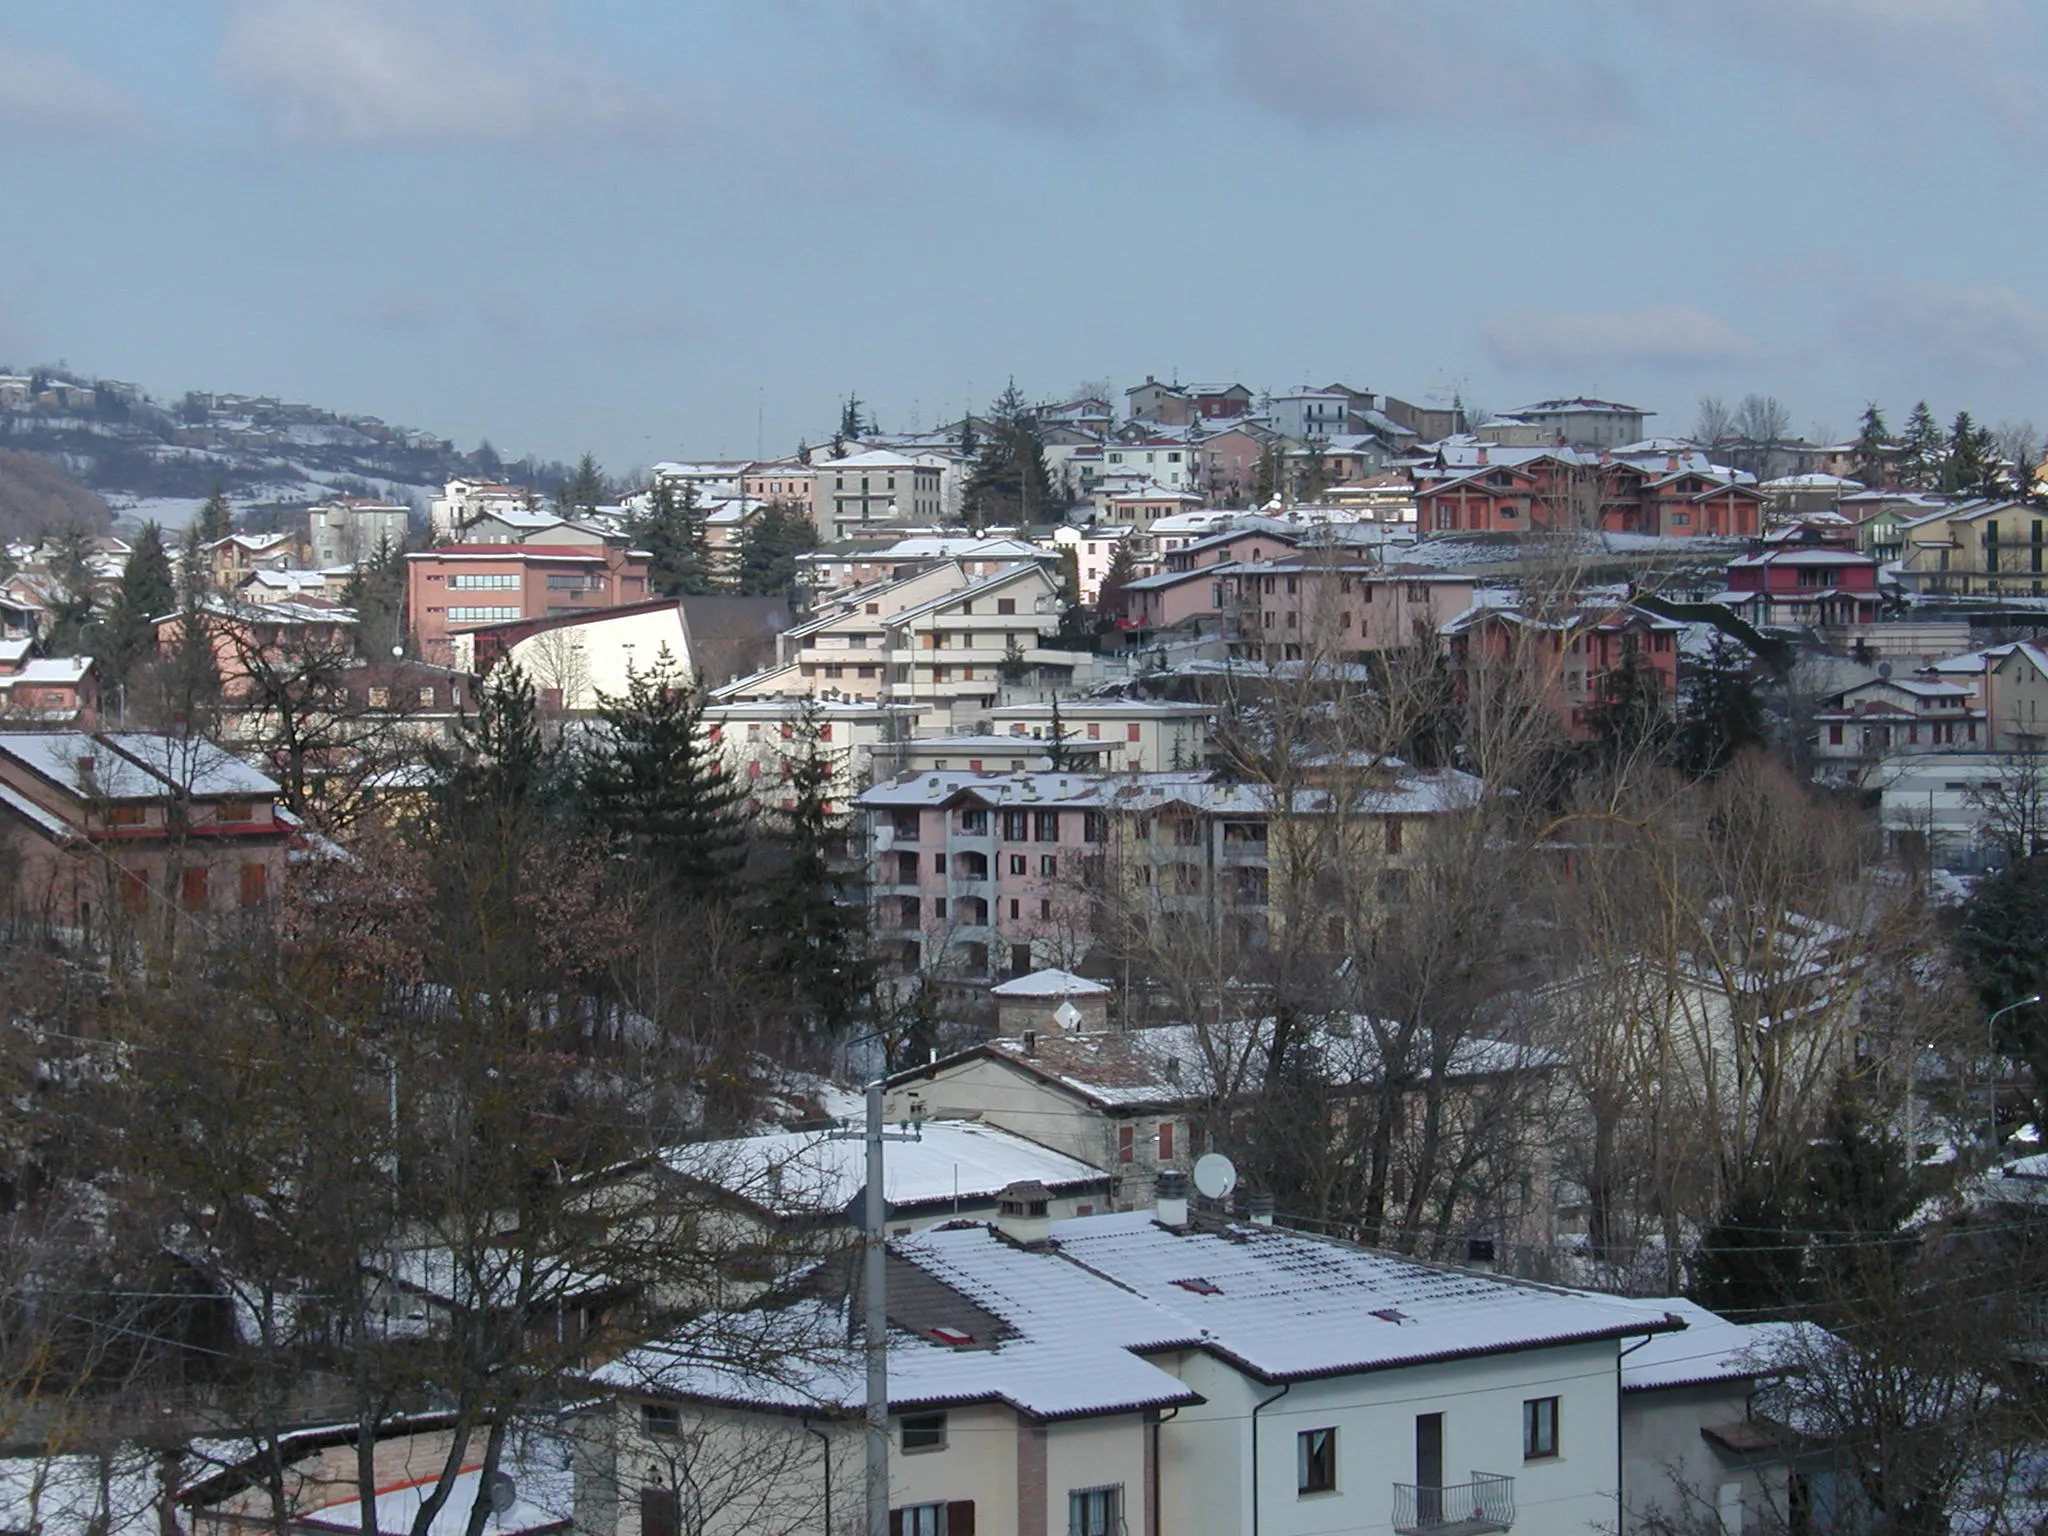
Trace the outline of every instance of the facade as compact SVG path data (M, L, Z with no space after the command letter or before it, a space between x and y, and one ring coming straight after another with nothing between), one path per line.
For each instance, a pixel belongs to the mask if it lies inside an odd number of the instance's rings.
M822 539L839 540L854 536L867 527L905 524L936 524L944 513L941 469L908 456L883 450L871 450L815 465L814 516Z
M1471 607L1477 589L1471 577L1424 569L1391 571L1381 563L1353 560L1333 552L1307 551L1261 565L1222 567L1216 577L1227 626L1235 632L1233 653L1270 663L1402 649L1420 644L1434 647L1443 628Z
M308 510L311 563L317 569L356 564L382 552L397 553L407 541L411 512L408 506L344 497Z
M1878 562L1873 555L1854 550L1806 544L1769 549L1728 563L1728 588L1717 599L1759 626L1838 628L1875 623L1883 603L1877 588Z
M1864 767L1895 752L1982 753L1991 743L1984 711L1972 705L1970 688L1953 682L1881 676L1828 698L1814 717L1817 734L1812 748L1818 763L1840 767Z
M303 564L300 541L290 532L267 534L232 534L203 546L213 590L222 593L232 592L255 570L284 570Z
M1124 475L1140 476L1152 486L1168 491L1188 493L1190 504L1199 506L1202 474L1198 462L1197 439L1158 437L1106 444L1103 453L1103 473L1105 477ZM1169 510L1183 510L1177 506Z
M1661 696L1674 704L1678 696L1678 638L1685 626L1626 604L1591 604L1569 614L1544 617L1484 604L1472 608L1444 627L1453 663L1463 668L1486 664L1504 666L1542 696L1565 731L1576 739L1591 739L1594 725L1593 710L1602 697L1605 676L1633 654L1656 681Z
M1063 700L1056 706L1050 702L1001 705L989 711L990 728L997 740L1055 742L1087 753L1103 771L1142 772L1184 771L1201 767L1207 760L1214 714L1209 705L1121 698Z
M118 922L177 912L198 915L261 907L274 897L285 872L287 845L297 826L276 804L277 785L205 739L125 733L48 732L0 735L0 843L16 911L91 932Z
M485 514L530 511L537 508L539 498L532 491L501 482L461 478L446 481L441 496L432 499L429 508L429 537L438 542L448 542L459 538L463 528L477 517Z
M1417 488L1418 527L1423 536L1463 532L1508 533L1579 528L1674 537L1709 536L1755 538L1760 533L1762 497L1747 477L1709 465L1701 455L1668 454L1643 463L1568 449L1535 451L1478 447L1463 461L1423 470Z
M92 658L81 656L39 658L31 655L32 643L26 639L0 639L0 719L23 723L92 725L98 718L100 703L99 681Z
M646 556L608 543L567 546L508 544L459 544L407 555L407 611L421 656L443 666L457 660L456 639L482 627L522 619L557 616L640 602L647 596Z
M257 670L268 667L291 669L317 661L327 666L355 660L358 622L355 610L328 604L280 600L257 604L210 596L201 604L200 621L212 650L225 697L232 701L246 693ZM160 654L172 653L181 642L188 618L180 612L154 620L156 645Z
M1958 597L2042 596L2048 586L2048 513L2030 504L1996 499L1963 502L1902 522L1899 531L1902 546L1897 575L1908 591L1923 596Z
M815 495L817 472L809 466L795 461L757 462L740 476L740 494L745 499L762 503L778 503L798 509L815 525L817 520Z
M1654 413L1625 404L1588 398L1546 400L1514 410L1510 416L1533 424L1549 433L1548 441L1595 449L1616 448L1643 440L1647 418Z

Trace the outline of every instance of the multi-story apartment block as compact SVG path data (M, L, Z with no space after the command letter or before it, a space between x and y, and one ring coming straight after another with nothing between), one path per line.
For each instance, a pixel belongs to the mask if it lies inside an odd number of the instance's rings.
M2048 579L2048 514L2031 504L1999 499L1985 499L1961 502L1901 523L1902 556L1898 575L1910 591L1926 596L2042 596Z
M1915 678L1879 677L1832 695L1814 717L1817 734L1812 749L1819 763L1838 766L1865 766L1895 752L1981 753L1990 742L1984 712L1971 703L1971 689L1958 683Z
M530 490L500 482L456 478L445 483L442 495L432 500L429 507L429 536L439 543L461 538L463 529L476 518L490 514L537 510L540 498Z
M988 713L992 732L997 740L1042 742L1053 748L1083 753L1102 770L1132 772L1192 771L1207 764L1215 712L1208 704L1146 699L1110 698L1000 705Z
M647 596L647 557L620 544L595 543L576 546L459 544L407 555L407 611L422 657L443 665L465 660L467 632L482 626L521 619L585 611L640 601Z
M869 527L908 523L928 525L938 523L944 511L941 467L903 454L876 449L815 465L814 517L822 537L832 540L848 538Z
M1508 413L1514 417L1534 424L1548 433L1547 441L1595 449L1619 447L1642 440L1647 419L1653 413L1630 405L1590 398L1545 400Z
M312 563L316 569L352 564L375 557L381 550L395 552L406 543L411 514L409 506L345 497L309 509L309 537Z
M1472 576L1424 569L1394 569L1333 550L1307 550L1268 562L1219 568L1214 577L1217 598L1227 626L1235 632L1234 652L1268 663L1436 646L1445 627L1472 607L1477 588Z
M1812 545L1776 547L1729 562L1728 588L1718 599L1757 625L1838 628L1873 623L1883 603L1877 588L1877 559L1860 551Z
M740 476L740 494L744 499L762 503L777 503L800 510L806 519L816 523L815 493L817 473L812 467L793 460L755 463Z
M1191 493L1195 504L1199 505L1202 487L1197 440L1159 437L1105 445L1103 456L1104 476L1114 476L1120 473L1141 475L1152 484L1170 491Z
M1699 535L1754 538L1759 534L1763 497L1747 476L1710 465L1701 454L1668 454L1651 463L1568 449L1528 450L1476 445L1468 462L1444 463L1418 470L1418 529L1425 535L1464 532L1508 533L1576 529L1682 537Z
M1676 703L1678 680L1678 638L1685 626L1625 603L1590 602L1566 613L1534 614L1489 603L1478 603L1443 627L1453 662L1470 674L1475 667L1493 666L1546 703L1566 731L1577 739L1590 739L1594 728L1593 709L1604 696L1606 675L1632 656L1645 666L1665 700Z

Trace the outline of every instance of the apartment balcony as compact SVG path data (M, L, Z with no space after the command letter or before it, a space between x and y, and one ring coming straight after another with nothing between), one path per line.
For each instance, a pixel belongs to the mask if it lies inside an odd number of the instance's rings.
M1400 1536L1481 1536L1510 1530L1515 1516L1512 1476L1474 1472L1468 1483L1443 1486L1395 1484L1393 1527Z

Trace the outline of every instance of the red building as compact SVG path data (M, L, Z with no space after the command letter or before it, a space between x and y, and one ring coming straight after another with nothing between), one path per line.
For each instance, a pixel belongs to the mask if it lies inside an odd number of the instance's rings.
M484 626L534 618L558 617L643 601L647 596L647 555L615 544L560 546L537 544L459 544L407 555L407 612L422 658L445 666L458 663L457 638Z
M1683 537L1703 535L1755 538L1760 530L1763 495L1753 486L1677 454L1653 465L1564 450L1531 455L1510 452L1505 462L1493 462L1482 448L1479 462L1421 484L1417 490L1418 526L1422 534L1552 531L1576 527L1611 532Z
M1718 599L1758 626L1835 627L1876 622L1882 601L1877 589L1878 560L1873 556L1853 550L1813 543L1773 548L1729 563L1728 588Z
M1482 606L1467 611L1443 627L1452 659L1465 674L1468 693L1476 686L1480 670L1489 670L1516 686L1528 685L1549 707L1570 736L1584 741L1593 735L1593 711L1606 691L1606 675L1633 654L1655 680L1662 698L1675 705L1678 685L1678 638L1684 626L1626 603L1595 604L1567 613L1540 617L1511 609Z

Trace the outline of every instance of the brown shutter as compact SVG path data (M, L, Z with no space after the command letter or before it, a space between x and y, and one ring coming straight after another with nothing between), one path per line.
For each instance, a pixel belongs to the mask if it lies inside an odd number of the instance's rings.
M889 1528L890 1536L903 1536L903 1509L898 1508L889 1510Z
M975 1536L975 1506L972 1500L950 1502L947 1506L945 1536Z

